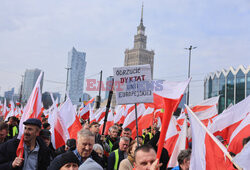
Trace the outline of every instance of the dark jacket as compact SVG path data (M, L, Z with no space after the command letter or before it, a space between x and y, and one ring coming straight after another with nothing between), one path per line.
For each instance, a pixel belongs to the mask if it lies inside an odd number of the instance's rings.
M112 152L108 158L108 165L107 170L114 170L115 160L115 152ZM119 169L119 165L122 160L125 159L124 154L124 152L119 150L118 151L119 159L118 164L118 168L116 169Z
M163 147L160 159L160 163L164 163L163 164L160 168L160 170L166 170L166 169L169 159L168 151ZM154 148L157 153L158 147L157 149L157 144L160 136L160 132L158 131L148 143L149 144Z
M14 138L0 145L0 169L7 170L12 170L12 164L16 157L16 151L19 144L20 140L16 138ZM38 138L36 139L38 143L40 148L38 154L38 166L37 170L46 170L50 163L50 158L48 153L49 151L42 139L40 137L36 137ZM21 167L19 167L17 168L14 169L20 170L23 168Z

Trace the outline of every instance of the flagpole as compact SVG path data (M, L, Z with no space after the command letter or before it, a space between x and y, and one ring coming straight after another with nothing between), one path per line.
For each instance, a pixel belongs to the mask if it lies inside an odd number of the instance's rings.
M109 92L108 101L107 102L105 115L103 127L102 131L102 135L104 135L106 124L108 115L111 102L113 93L113 89L114 79L112 76L112 82L111 87Z
M224 153L228 158L235 166L237 169L242 170L242 168L241 168L235 163L234 163L233 159L226 149L222 144L222 143L218 141L218 140L206 127L193 112L186 104L184 104L186 108L192 115L196 120L203 128L204 129L205 129L208 134L212 139L219 147Z
M135 103L135 110L136 124L136 129L137 143L137 147L139 147L139 143L138 134L138 124L137 111L137 106Z

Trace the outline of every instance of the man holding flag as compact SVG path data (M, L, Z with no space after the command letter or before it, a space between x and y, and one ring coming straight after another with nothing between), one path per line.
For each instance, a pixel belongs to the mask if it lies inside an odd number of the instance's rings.
M17 155L16 157L16 151L20 142L20 140L16 138L14 138L8 141L0 146L0 169L6 169L6 170L15 168L17 169L42 170L47 169L48 166L50 162L50 158L48 152L49 151L42 139L39 137L39 133L41 129L41 121L35 118L31 118L22 123L25 125L24 130L23 143L24 151L24 155Z

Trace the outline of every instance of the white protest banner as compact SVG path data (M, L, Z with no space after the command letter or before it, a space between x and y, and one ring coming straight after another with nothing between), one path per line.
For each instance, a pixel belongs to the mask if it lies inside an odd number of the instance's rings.
M151 69L149 64L145 65L129 66L123 67L119 67L113 68L114 74L114 83L116 95L116 104L120 105L123 104L145 103L153 103L153 89L151 83Z

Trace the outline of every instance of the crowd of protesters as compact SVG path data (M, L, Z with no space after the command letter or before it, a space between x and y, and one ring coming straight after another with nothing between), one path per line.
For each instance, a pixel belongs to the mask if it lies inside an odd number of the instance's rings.
M51 142L51 137L50 126L45 117L42 118L42 121L34 118L28 119L24 122L24 135L23 139L24 145L24 150L23 157L16 155L16 152L20 141L17 137L19 120L15 117L10 117L8 122L0 121L0 169L7 170L13 169L34 170L78 170L100 170L104 169L111 170L161 170L172 169L167 167L169 156L167 149L163 148L160 160L156 159L156 155L160 131L156 126L151 127L145 130L143 136L139 136L135 139L131 139L131 129L127 128L122 129L122 125L113 125L106 136L99 134L100 126L97 122L93 122L90 124L86 121L82 123L82 130L79 131L77 135L77 139L68 139L63 147L55 149ZM180 152L178 159L179 166L173 168L173 170L188 170L189 168L191 154L191 150L187 149ZM244 139L243 144L246 144L250 139L250 137Z

